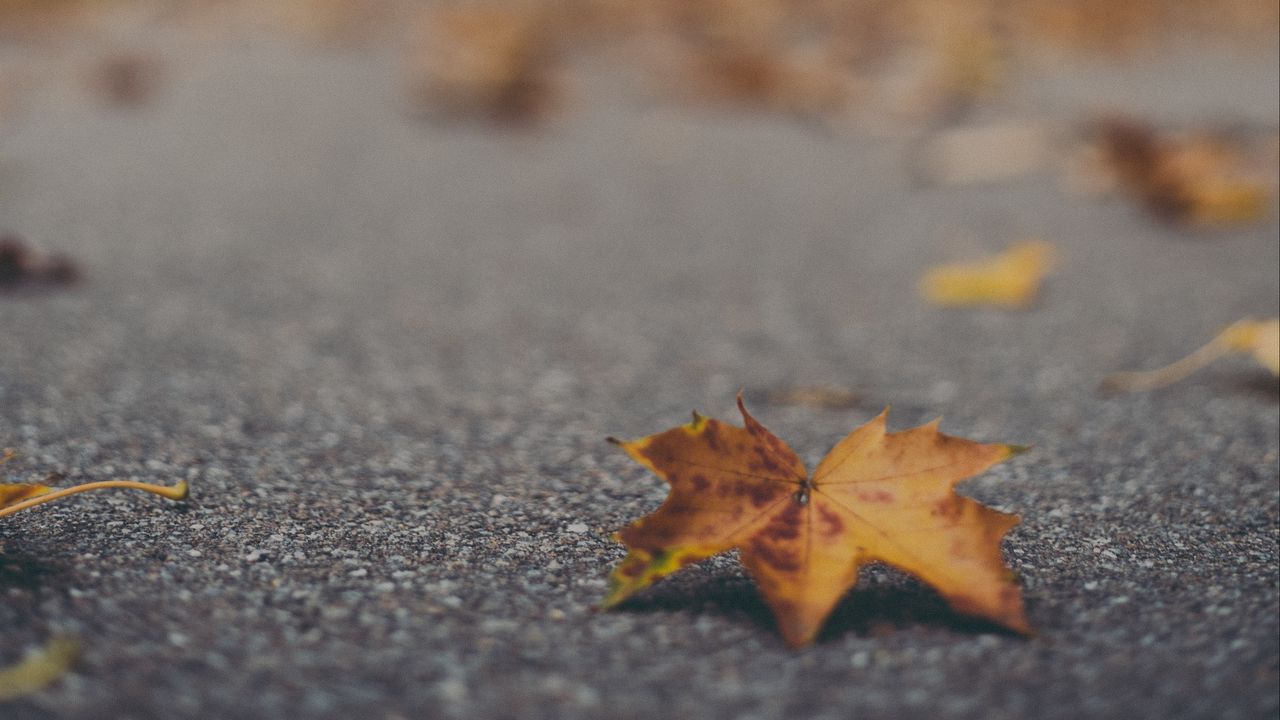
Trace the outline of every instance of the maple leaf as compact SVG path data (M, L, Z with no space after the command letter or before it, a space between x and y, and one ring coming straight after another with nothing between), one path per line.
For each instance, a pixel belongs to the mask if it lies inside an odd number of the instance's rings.
M1035 299L1041 281L1052 267L1054 252L1052 244L1042 241L1025 241L1014 245L1001 254L976 262L938 266L928 270L920 282L920 291L929 301L942 306L961 306L987 304L1015 308L1025 307Z
M90 490L118 488L137 489L174 500L184 500L188 495L188 484L183 480L169 487L127 480L109 480L86 483L66 488L55 489L46 485L27 483L0 483L0 518L58 499ZM11 448L0 452L0 464L7 462L15 455Z
M748 413L739 394L737 403L745 424L742 429L695 413L691 423L634 441L609 439L672 486L662 507L616 534L629 553L611 574L611 589L602 606L611 608L653 582L688 565L734 548L772 609L785 641L794 648L810 643L837 602L855 584L860 566L875 561L898 567L933 586L959 612L979 616L1019 632L1028 633L1020 591L1001 559L1000 540L1019 520L952 492L953 486L1022 450L1018 446L979 443L938 433L938 421L902 432L886 433L887 409L839 442L810 476L796 454Z
M1104 392L1130 392L1156 389L1177 382L1214 361L1228 354L1241 353L1249 354L1274 374L1280 375L1280 318L1257 320L1246 318L1230 325L1210 341L1190 354L1168 365L1150 371L1114 373L1103 380L1100 389Z

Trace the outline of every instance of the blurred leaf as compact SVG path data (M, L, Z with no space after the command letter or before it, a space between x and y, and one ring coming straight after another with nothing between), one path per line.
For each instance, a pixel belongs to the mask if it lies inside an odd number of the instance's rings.
M993 305L1012 308L1025 308L1035 299L1042 279L1051 269L1055 252L1052 244L1042 241L1024 241L993 257L975 262L938 266L927 271L920 282L920 291L929 302L943 306Z
M1280 319L1258 320L1244 319L1228 327L1208 343L1187 356L1168 365L1150 371L1116 373L1105 378L1100 388L1103 392L1113 393L1151 390L1169 385L1182 379L1222 357L1234 353L1249 354L1274 374L1280 376Z
M55 635L44 647L30 654L23 660L4 668L0 668L0 702L16 699L37 691L52 683L64 675L80 656L80 645L75 639L64 635Z
M1121 188L1139 201L1152 213L1167 220L1193 225L1232 224L1257 220L1267 214L1274 188L1265 179L1247 170L1243 151L1236 143L1204 133L1175 137L1161 137L1150 125L1130 119L1112 118L1099 122L1096 134L1101 157Z

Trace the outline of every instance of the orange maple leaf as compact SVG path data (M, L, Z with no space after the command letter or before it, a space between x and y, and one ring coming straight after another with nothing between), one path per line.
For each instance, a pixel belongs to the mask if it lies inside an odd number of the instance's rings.
M1000 540L1019 519L953 493L953 486L1022 450L1014 445L977 443L939 433L937 421L898 433L886 433L887 410L840 441L810 476L796 453L748 414L740 394L737 401L746 427L740 428L695 414L691 423L634 441L609 439L670 484L671 492L660 508L615 535L630 551L611 576L611 589L602 607L612 607L653 582L688 565L737 547L742 563L759 586L787 643L795 648L810 643L838 601L855 584L860 566L878 560L906 571L936 588L956 611L982 617L1021 633L1029 633L1019 587L1001 559Z

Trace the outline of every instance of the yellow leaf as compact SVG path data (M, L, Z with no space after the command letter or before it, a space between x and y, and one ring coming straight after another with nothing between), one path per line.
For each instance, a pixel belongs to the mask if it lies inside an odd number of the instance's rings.
M1280 376L1280 318L1259 321L1243 320L1227 328L1223 333L1223 341L1235 350L1252 354L1256 360L1275 374Z
M188 496L189 488L185 480L168 487L128 480L109 480L82 484L66 488L55 489L49 486L32 484L0 484L0 518L64 497L92 490L118 488L137 489L174 500L183 500ZM13 450L7 449L0 453L0 464L12 458L14 454Z
M45 647L31 654L25 659L5 668L0 669L0 702L16 699L37 691L54 682L68 671L80 654L80 646L76 640L67 636L59 635L53 637Z
M0 484L0 508L4 508L36 496L42 495L52 491L48 486L24 483L16 484Z
M1103 392L1130 392L1156 389L1177 382L1225 355L1236 353L1250 354L1261 364L1275 374L1280 376L1280 317L1266 320L1243 319L1226 328L1211 341L1188 355L1168 365L1150 371L1115 373L1104 379L1100 388Z
M0 483L0 508L4 508L50 491L49 487L42 485L23 483L10 484ZM14 457L15 453L12 449L5 449L0 452L0 464L4 464Z
M840 441L810 477L796 453L747 413L740 395L737 402L746 426L742 429L695 414L691 423L631 442L616 441L630 456L665 480L672 489L662 507L616 534L629 553L612 574L610 591L602 607L613 607L651 583L690 564L734 548L773 611L783 637L792 647L810 643L836 604L856 582L860 566L877 561L901 568L937 589L956 611L982 617L1024 634L1029 632L1019 588L1001 559L1000 540L1019 519L954 493L952 487L1020 451L1016 446L978 443L938 433L938 421L903 432L886 433L887 410Z
M1055 252L1051 243L1033 240L1018 243L999 255L976 262L938 266L927 271L920 283L920 291L928 301L943 306L993 305L1014 308L1027 307L1035 298L1042 280L1052 268Z

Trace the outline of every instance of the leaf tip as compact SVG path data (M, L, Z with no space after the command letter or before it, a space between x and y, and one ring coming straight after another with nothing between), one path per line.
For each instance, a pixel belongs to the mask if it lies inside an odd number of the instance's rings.
M1012 444L1005 444L1004 446L1007 452L1006 457L1013 457L1030 451L1033 447L1032 445Z
M743 390L739 390L736 399L736 403L744 422L744 426L749 430L754 426L760 426L759 422L750 414L745 406Z
M1122 373L1113 373L1103 378L1098 384L1094 390L1097 395L1105 398L1118 396L1125 393L1125 384Z

